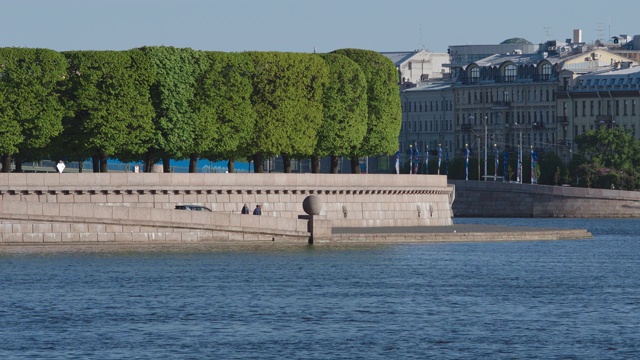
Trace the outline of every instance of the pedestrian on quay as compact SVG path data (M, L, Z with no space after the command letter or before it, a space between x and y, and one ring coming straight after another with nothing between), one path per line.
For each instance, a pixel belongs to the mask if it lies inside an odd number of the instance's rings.
M246 205L248 204L244 204L244 205L241 211L241 214L249 214L250 212L250 210L248 206Z
M262 214L261 205L256 205L256 207L253 212L253 215L260 215Z

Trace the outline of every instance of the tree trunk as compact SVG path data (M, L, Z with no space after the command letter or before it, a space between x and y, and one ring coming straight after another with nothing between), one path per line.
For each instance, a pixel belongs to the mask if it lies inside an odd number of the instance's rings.
M22 163L23 163L22 159L18 158L20 157L15 157L14 159L15 167L14 172L18 173L22 173L23 171Z
M162 157L163 171L165 173L169 173L171 172L170 159L171 158L164 156L166 157Z
M189 168L188 172L191 173L196 173L197 171L198 154L192 154L190 155L189 164Z
M152 152L150 151L149 151L145 154L144 165L144 172L151 173L153 170L153 166L155 163L155 158Z
M291 159L289 155L284 154L282 155L283 163L283 169L284 173L291 173Z
M5 173L9 173L11 169L11 158L9 154L3 154L1 158L2 164L2 170L1 172Z
M93 172L95 173L99 173L100 171L100 165L99 158L97 155L93 155L92 158L92 162Z
M108 164L107 159L108 161L108 156L104 154L100 154L99 156L100 168L100 172L105 173L109 172L108 171Z
M339 157L335 156L337 155L332 154L330 157L331 164L330 165L330 173L334 174L339 173Z
M254 172L257 173L263 173L264 171L263 162L263 158L261 153L257 153L257 154L252 155L252 157L254 164Z
M320 173L320 159L318 156L314 155L312 155L311 160L312 173Z
M359 157L355 156L354 155L351 159L350 163L351 167L351 173L353 174L357 174L361 172L360 165Z
M235 161L233 160L228 160L228 173L234 173L235 171Z

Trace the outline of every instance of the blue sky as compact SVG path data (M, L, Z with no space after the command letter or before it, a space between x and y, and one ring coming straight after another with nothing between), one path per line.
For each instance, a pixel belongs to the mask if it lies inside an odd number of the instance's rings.
M121 50L147 45L161 45L230 52L250 50L264 51L323 52L349 47L382 51L401 51L423 48L436 52L446 52L448 45L481 44L495 44L511 37L523 37L535 44L549 39L562 40L571 37L573 29L583 29L583 41L589 42L619 34L640 35L640 26L636 14L640 14L640 1L595 2L589 1L541 0L528 2L500 0L468 1L400 0L143 0L0 0L0 46L40 47L58 50Z

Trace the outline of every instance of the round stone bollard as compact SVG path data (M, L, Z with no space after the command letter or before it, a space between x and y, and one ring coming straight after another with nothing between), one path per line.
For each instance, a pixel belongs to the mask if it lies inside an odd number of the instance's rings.
M308 195L303 201L303 210L309 215L319 215L322 209L323 205L323 203L321 199L316 195Z
M314 236L313 232L313 223L315 215L319 215L323 207L323 203L319 197L315 195L308 195L303 201L303 209L307 215L305 216L302 215L298 218L305 218L309 220L307 225L310 236L308 242L309 245L312 245Z

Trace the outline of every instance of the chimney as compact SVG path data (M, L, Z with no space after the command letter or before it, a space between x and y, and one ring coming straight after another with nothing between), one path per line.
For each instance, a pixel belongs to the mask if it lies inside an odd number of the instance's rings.
M573 32L573 43L582 43L582 30L580 29L574 29Z

